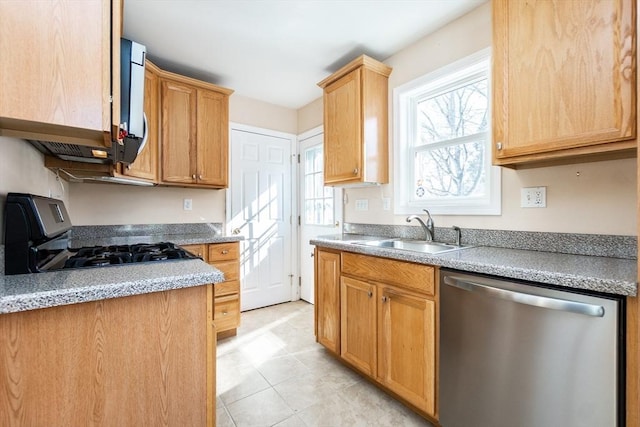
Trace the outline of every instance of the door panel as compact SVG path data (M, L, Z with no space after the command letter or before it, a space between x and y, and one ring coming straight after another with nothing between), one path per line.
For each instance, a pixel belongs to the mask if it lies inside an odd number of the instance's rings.
M291 148L292 140L285 137L232 129L231 134L231 176L228 229L244 236L245 240L241 241L241 302L243 311L275 304L291 300L293 271L292 254L292 234Z

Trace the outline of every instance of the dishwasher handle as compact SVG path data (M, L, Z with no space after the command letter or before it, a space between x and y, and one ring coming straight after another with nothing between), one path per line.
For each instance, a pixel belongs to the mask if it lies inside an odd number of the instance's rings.
M603 317L605 312L604 307L597 305L555 298L540 296L508 290L456 278L449 276L444 276L443 280L445 284L467 291L487 295L522 304L550 309L570 312L595 317Z

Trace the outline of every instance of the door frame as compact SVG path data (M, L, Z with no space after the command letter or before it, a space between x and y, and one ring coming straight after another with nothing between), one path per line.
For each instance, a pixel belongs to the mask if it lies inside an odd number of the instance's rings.
M304 211L303 205L305 198L301 193L303 185L299 185L297 190L298 212L298 242L300 250L297 263L299 269L298 273L299 277L298 281L301 285L302 265L302 257L306 255L301 252L305 245L302 241L302 234L303 228L301 216ZM297 172L297 179L300 183L305 178L301 175L303 168L301 163L302 149L302 143L306 140L324 133L324 125L319 125L298 135L297 140L298 157ZM338 214L333 220L339 222L339 230L341 233L344 221L344 208L343 204L344 196L342 189L338 187L334 187L334 191L340 191L337 198L339 200L334 199L334 203L339 202L339 208L337 204L334 207ZM299 285L298 290L299 297L301 297L301 290Z
M300 299L300 289L298 276L300 276L299 257L295 255L299 253L299 228L297 219L299 215L298 203L298 187L297 183L298 171L298 148L297 137L293 134L259 127L251 125L242 124L229 121L229 144L231 144L231 135L234 130L275 137L289 140L291 152L290 165L291 186L290 190L291 198L290 204L291 208L291 212L290 223L292 227L290 236L291 258L290 287L290 301L296 301ZM231 206L230 183L229 188L225 190L225 222L224 226L225 234L231 236L231 231L229 227L231 211L228 207ZM229 176L231 172L232 163L230 154L228 161Z

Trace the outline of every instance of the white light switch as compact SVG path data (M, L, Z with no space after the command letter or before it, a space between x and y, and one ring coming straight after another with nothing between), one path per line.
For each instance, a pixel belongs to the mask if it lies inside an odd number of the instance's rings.
M386 197L382 199L383 205L382 209L386 211L390 210L391 209L391 205L390 198Z
M192 199L183 199L183 210L187 211L191 211L192 209Z

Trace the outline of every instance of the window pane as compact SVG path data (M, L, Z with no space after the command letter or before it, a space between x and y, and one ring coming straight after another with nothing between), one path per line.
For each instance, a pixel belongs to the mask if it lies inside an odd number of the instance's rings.
M314 175L306 175L305 178L305 199L309 199L314 197Z
M308 224L314 224L314 201L312 200L308 200L306 201L305 202L305 223Z
M417 105L417 115L418 137L416 143L420 145L449 140L459 137L476 134L487 130L488 118L487 78L480 80L437 95L421 101Z
M480 138L478 141L417 152L415 158L415 179L414 200L419 200L439 198L483 197L486 193L484 156L485 140Z
M334 221L334 215L333 200L332 198L330 199L324 199L324 225L332 225Z
M305 172L306 174L313 173L314 171L315 157L316 150L312 149L309 149L305 151Z
M315 175L315 188L314 197L318 198L322 198L324 193L324 184L323 175L319 173Z

